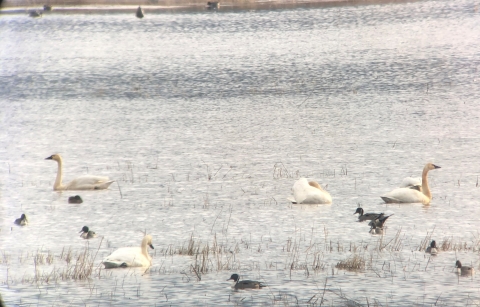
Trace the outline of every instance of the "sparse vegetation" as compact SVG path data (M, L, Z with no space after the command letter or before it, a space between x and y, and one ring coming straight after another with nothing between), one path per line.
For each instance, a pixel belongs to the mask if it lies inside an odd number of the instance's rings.
M341 261L337 263L335 267L339 269L342 269L354 271L362 271L365 269L365 265L366 261L365 261L364 257L361 256L357 254L354 254L346 259Z

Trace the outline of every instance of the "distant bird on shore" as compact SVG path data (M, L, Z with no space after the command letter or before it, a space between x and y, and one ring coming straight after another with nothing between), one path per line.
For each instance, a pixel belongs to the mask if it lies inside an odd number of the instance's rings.
M142 8L139 6L137 9L136 13L136 17L139 18L143 18L144 16L144 14Z
M80 237L82 237L84 239L88 239L95 238L97 236L95 232L91 230L88 229L90 228L86 226L85 225L79 233L81 233Z
M82 198L78 195L74 196L70 196L68 199L68 203L75 204L79 204L83 203L83 202Z
M22 214L20 218L16 219L14 222L14 224L21 226L24 226L28 224L28 220L25 214Z
M31 11L29 14L29 16L33 18L37 18L42 17L42 13L38 11Z
M52 11L52 6L50 5L45 4L43 7L44 11Z
M260 289L267 286L261 282L249 280L244 280L240 281L240 276L237 274L232 274L231 277L226 281L232 280L235 282L234 287L235 290L250 289Z
M218 10L220 7L220 3L218 2L209 2L211 1L207 2L206 8L209 10Z

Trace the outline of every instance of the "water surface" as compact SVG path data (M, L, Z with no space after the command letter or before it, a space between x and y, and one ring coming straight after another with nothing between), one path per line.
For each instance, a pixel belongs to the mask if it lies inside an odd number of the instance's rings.
M351 304L393 306L466 306L480 303L476 277L459 278L455 273L455 259L478 268L478 183L479 61L480 22L474 1L425 1L415 3L286 10L150 14L140 21L131 14L52 14L36 20L23 15L4 15L0 20L0 88L1 118L0 270L1 292L8 305L62 306L119 304L128 306L209 305L341 305ZM420 176L424 164L430 160L443 168L430 172L431 205L384 205L379 196L398 186L405 176ZM139 269L98 271L102 259L121 246L138 246L145 230L154 237L153 266L147 273ZM117 181L107 191L52 192L57 165L43 158L59 152L65 160L65 181L83 174L107 175ZM286 200L297 177L315 178L333 195L332 206L294 206ZM52 273L66 267L62 249L79 256L88 247L95 256L95 273L86 280L63 279ZM353 213L359 203L366 211L392 213L385 236L370 236L367 224L357 223ZM211 252L200 281L192 269L203 257L173 254L192 239L201 246L217 247L217 254ZM232 273L267 283L270 287L259 291L233 292L227 279ZM431 258L418 249L430 236L440 243L450 241L458 246ZM334 266L354 254L368 260L364 272L341 271ZM78 237L78 231L86 224L101 236L88 242ZM24 212L31 223L21 229L11 223ZM35 265L35 255L50 255L54 262ZM80 194L85 202L79 205L67 204L67 197Z

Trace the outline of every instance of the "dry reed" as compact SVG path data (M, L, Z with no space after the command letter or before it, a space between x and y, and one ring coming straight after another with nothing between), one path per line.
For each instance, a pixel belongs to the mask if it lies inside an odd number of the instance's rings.
M353 271L361 271L365 270L365 265L366 263L365 258L359 255L355 254L351 256L344 260L339 261L336 265L335 267L339 269L343 269Z

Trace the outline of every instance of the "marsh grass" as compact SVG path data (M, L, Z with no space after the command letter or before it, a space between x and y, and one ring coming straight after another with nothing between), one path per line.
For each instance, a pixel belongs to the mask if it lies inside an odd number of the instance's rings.
M381 236L378 242L377 247L377 251L381 251L385 249L391 252L397 252L402 250L404 245L405 234L404 233L402 237L402 228L400 228L397 232L395 236L384 244L385 237Z
M37 253L33 256L35 264L36 265L49 265L53 264L54 260L54 256L51 251L48 251L46 254L41 252L37 250Z
M185 255L192 256L200 253L200 246L201 242L195 242L195 240L192 234L188 242L186 242L186 246L185 247L185 242L177 251L179 255ZM173 249L170 248L170 252L173 253Z
M453 238L449 237L451 238L444 238L438 246L439 246L442 251L466 251L473 250L474 246L470 246L466 243L468 242L455 241Z
M192 265L192 272L193 270L198 277L200 273L204 274L211 271L215 271L230 270L236 269L240 267L240 263L238 263L235 256L235 252L230 250L224 245L217 242L216 235L213 239L212 245L206 244L200 247L197 252L194 256L194 262Z
M282 162L278 162L274 164L273 171L273 177L274 179L289 178L297 178L299 177L299 173L298 169L296 172L290 172L285 166Z
M346 259L338 262L335 267L338 269L341 269L353 271L361 271L365 270L366 265L366 261L364 257L357 254L354 254Z
M10 255L5 252L6 251L2 251L2 254L0 258L0 264L8 264L10 259Z
M205 243L196 239L193 233L191 234L190 239L182 244L181 246L176 248L172 245L161 251L161 253L164 257L169 256L189 256L193 258L189 270L197 275L197 278L201 279L200 275L209 272L235 269L241 266L237 262L235 256L240 250L239 243L235 243L230 247L223 243L218 243L216 234L213 235L211 241Z
M60 259L66 261L67 264L70 264L72 257L72 250L70 246L66 251L64 246L60 255Z
M102 242L100 242L98 248L94 250L90 249L88 243L85 245L84 249L77 252L73 252L70 246L67 250L64 246L60 255L55 255L50 251L46 252L40 252L38 249L36 253L21 255L19 257L19 262L22 264L27 264L29 260L33 260L34 272L34 276L24 274L19 281L22 283L29 283L44 284L56 283L60 280L83 280L91 278L95 272L100 277L101 266L95 266L95 260ZM51 265L55 263L55 259L65 261L65 265L54 266L53 269L47 270L42 270L41 267L45 265ZM18 282L18 280L7 278L6 285Z
M425 251L428 246L429 246L432 239L432 237L435 227L434 228L429 234L429 231L423 240L422 240L418 249L418 251Z

